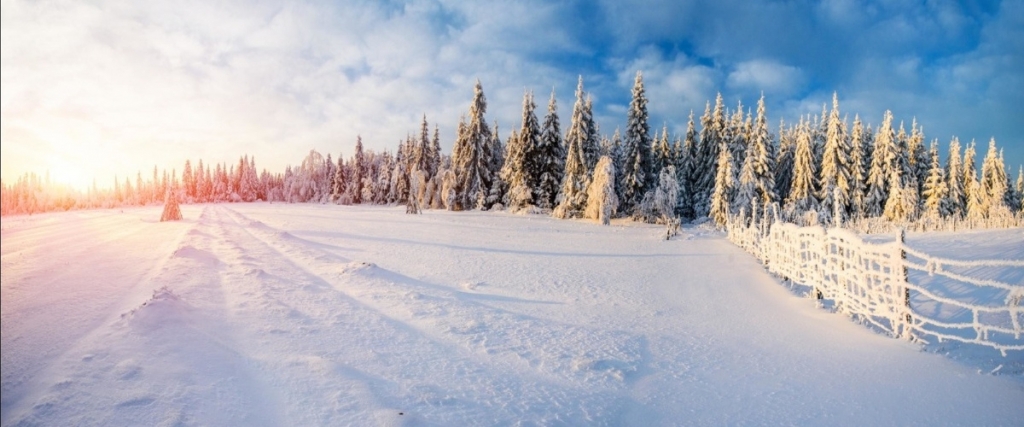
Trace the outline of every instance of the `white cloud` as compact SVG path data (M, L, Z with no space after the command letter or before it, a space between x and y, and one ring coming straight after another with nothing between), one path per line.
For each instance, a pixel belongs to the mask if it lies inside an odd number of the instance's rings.
M803 73L799 68L781 64L775 61L759 59L738 63L726 79L727 86L735 90L762 91L767 95L773 95L785 97L798 93L805 86Z

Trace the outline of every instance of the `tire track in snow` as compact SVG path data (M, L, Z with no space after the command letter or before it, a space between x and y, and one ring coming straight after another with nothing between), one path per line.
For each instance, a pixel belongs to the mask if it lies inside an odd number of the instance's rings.
M222 263L207 247L210 226L209 209L204 209L198 220L184 232L173 250L152 266L135 291L124 297L127 302L105 322L81 339L56 363L47 377L51 383L40 393L29 400L32 406L11 419L13 425L57 424L104 425L214 424L279 425L281 419L272 412L277 406L266 403L272 400L261 394L257 376L253 376L223 320L222 308L217 305L219 285L217 271ZM153 296L138 298L151 289Z
M547 303L461 292L423 282L367 264L349 261L289 234L229 210L236 223L260 241L321 282L337 290L378 314L435 343L451 348L461 357L471 357L474 361L514 376L569 389L576 389L575 393L615 393L623 390L623 384L639 379L645 370L642 358L647 344L642 337L619 332L591 329L539 319L492 307L482 302L492 298L523 303ZM597 406L591 411L602 412Z
M354 417L344 422L365 419L369 414L386 413L390 407L426 421L443 425L471 420L486 424L507 423L524 418L531 409L554 401L569 405L611 399L605 396L587 396L538 380L524 381L517 372L436 340L340 291L321 277L311 273L295 262L295 257L258 239L244 221L230 233L229 240L238 243L238 256L260 261L260 267L249 266L248 274L267 278L270 283L265 290L276 298L287 299L304 310L318 327L313 331L300 329L302 322L292 322L290 327L281 328L262 346L277 349L279 359L295 361L289 366L279 366L282 381L292 388L295 396L331 396L317 391L326 388L335 390L336 399L338 385L365 391L361 397L371 402L344 402L343 410L335 407L329 415ZM544 417L585 416L579 408L568 407L562 414L544 414ZM307 377L310 362L321 367L312 385ZM323 350L336 348L340 343L359 349ZM322 402L312 407L331 408L332 402ZM304 403L301 409L308 412L310 405Z

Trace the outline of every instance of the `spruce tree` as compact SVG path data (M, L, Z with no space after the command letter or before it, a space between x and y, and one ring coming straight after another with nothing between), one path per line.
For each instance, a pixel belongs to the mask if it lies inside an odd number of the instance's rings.
M929 152L930 162L929 172L924 181L922 195L924 199L925 216L936 219L949 216L949 204L947 200L947 189L946 185L945 172L941 165L939 157L938 140L932 142Z
M627 117L627 125L624 142L623 184L624 183L622 204L624 212L633 213L640 204L645 194L653 188L656 177L652 172L651 147L651 138L648 122L647 101L643 84L642 73L638 71L635 78L631 101Z
M850 161L850 214L854 217L860 218L864 216L866 189L867 191L867 171L869 167L865 153L865 142L863 125L858 115L855 115L854 124L850 136L850 148L851 152Z
M1019 167L1018 176L1016 182L1016 192L1017 200L1016 207L1021 214L1024 214L1024 166Z
M796 148L795 140L793 137L793 132L787 129L784 122L780 120L779 129L779 145L777 161L776 182L776 193L780 201L788 199L788 197L793 180L793 172Z
M618 207L618 200L615 189L615 169L613 159L607 156L602 156L597 163L594 172L592 181L587 190L587 197L585 215L588 218L599 220L603 225L608 225L611 218L615 216L616 211Z
M195 197L196 192L195 181L190 160L186 159L182 175L182 181L185 188L185 199L186 203L192 202Z
M768 128L763 94L758 103L756 123L752 125L749 135L745 158L740 176L739 185L735 207L746 208L747 213L752 212L752 203L756 203L759 208L778 202L778 198L775 189L775 174L776 163L774 155L773 144Z
M949 215L955 218L963 218L966 207L966 193L964 185L962 165L962 160L960 152L960 141L954 136L950 143L947 163L945 173L948 193L947 198L949 208Z
M672 152L672 148L669 141L667 125L663 125L662 133L656 139L652 148L652 155L653 159L652 164L652 172L659 176L659 184L660 182L660 171L666 167L674 165L674 157Z
M849 211L851 195L851 169L848 145L849 143L845 123L840 119L838 98L836 93L833 93L832 109L826 122L826 128L825 141L819 178L820 203L820 210L824 222L840 222L841 218L832 219L831 216L837 211L842 215L846 215Z
M715 181L717 177L717 168L719 157L719 150L724 143L723 137L724 123L724 103L722 95L718 93L713 111L709 102L701 119L702 129L700 135L698 155L694 175L691 179L695 185L695 216L700 217L709 216L711 197L715 187Z
M555 205L563 178L565 154L562 143L560 126L554 89L552 90L547 113L545 117L536 153L539 169L538 181L535 190L535 201L540 209L552 209Z
M534 202L536 182L534 170L537 147L540 137L536 116L534 112L535 106L531 92L525 92L523 101L522 124L520 132L514 132L506 148L506 160L501 173L502 179L509 188L505 198L507 207L514 210L520 210L535 206Z
M731 152L728 148L723 146L718 150L719 154L718 165L716 173L714 191L710 200L710 205L709 216L718 227L724 227L728 221L729 217L729 201L734 190L733 174L731 170L732 161L731 158Z
M911 166L908 145L909 139L901 122L899 133L896 136L894 149L887 152L888 156L886 163L889 179L889 194L885 204L883 214L888 220L899 223L914 220L917 216L920 194L915 171Z
M912 127L911 134L908 140L908 158L917 183L919 192L923 191L923 184L929 174L930 168L930 157L925 142L923 128L919 126L914 118L912 122Z
M695 127L693 111L691 110L687 126L687 131L677 165L681 190L679 205L681 217L685 219L695 219L694 207L695 191L695 184L693 180L695 174L694 169L698 154L698 141Z
M491 130L486 121L485 116L487 104L481 83L477 80L474 90L474 98L469 110L469 120L466 124L463 134L458 137L452 156L452 167L456 176L456 194L454 205L454 210L485 209L489 207L487 202L493 179L490 168L491 164Z
M817 174L813 151L812 132L805 121L801 121L795 130L796 148L794 162L792 184L786 204L785 210L790 218L794 219L809 211L814 211L818 210L817 189Z
M888 110L884 113L882 123L875 136L871 165L868 176L867 191L865 198L865 215L870 218L881 216L889 195L889 191L891 171L888 162L892 151L896 150L895 134L892 128L892 114Z
M585 103L582 82L582 77L580 77L576 93L576 100L570 125L565 138L566 146L565 171L560 194L559 204L554 213L556 217L566 218L582 217L587 199L587 188L589 184L588 155L585 148L590 132L585 116Z
M431 141L429 153L427 161L428 163L428 176L433 177L437 176L441 168L441 151L439 133L436 123Z
M994 137L990 141L988 151L982 165L981 186L981 194L982 198L984 215L990 217L1005 213L1006 207L1007 176L1002 158L997 149Z
M350 182L349 196L353 204L359 204L363 202L362 196L363 192L363 181L366 176L367 166L364 154L361 136L357 136L357 141L353 158L351 171L352 175Z

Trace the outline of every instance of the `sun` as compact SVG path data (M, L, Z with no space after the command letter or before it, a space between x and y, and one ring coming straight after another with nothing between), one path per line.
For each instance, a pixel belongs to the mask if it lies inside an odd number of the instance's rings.
M70 187L76 190L85 190L91 186L93 178L85 170L71 162L62 159L49 162L47 173L52 184Z

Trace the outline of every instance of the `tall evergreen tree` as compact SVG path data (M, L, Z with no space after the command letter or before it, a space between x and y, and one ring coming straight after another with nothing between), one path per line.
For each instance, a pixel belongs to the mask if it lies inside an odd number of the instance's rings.
M368 166L364 154L361 136L357 136L357 141L352 161L350 185L349 190L349 197L353 204L359 204L363 202L362 196L363 192L363 181L367 174Z
M990 140L988 151L982 165L982 173L980 182L984 216L991 217L1000 214L1005 213L1006 207L1006 194L1008 181L1003 160L996 146L994 138Z
M837 221L841 219L830 219L835 212L845 216L849 212L851 195L851 166L849 157L848 140L845 123L840 119L838 97L834 92L832 109L826 122L826 133L819 179L820 199L821 203L820 208L822 216L825 222Z
M1018 211L1022 214L1024 214L1024 166L1020 166L1019 169L1015 187L1016 189L1017 203L1014 205Z
M779 140L776 177L776 193L781 201L788 199L789 192L793 181L793 174L796 146L792 131L787 129L784 122L780 120L779 129Z
M701 118L702 129L700 135L700 142L694 175L691 179L694 183L695 188L694 193L695 197L694 204L696 217L703 217L709 215L711 197L714 190L719 156L718 151L724 143L723 137L724 123L724 101L720 92L716 97L715 106L712 112L710 103L706 104L706 109Z
M691 110L687 126L687 131L677 165L677 169L679 176L681 190L680 199L680 213L682 218L689 219L695 219L695 214L694 208L696 184L694 182L695 173L694 169L698 154L698 141L695 127L693 111Z
M932 142L929 152L930 162L929 172L925 180L922 193L924 201L925 216L933 218L943 218L949 216L949 203L947 200L947 189L945 176L945 172L941 165L939 155L938 140Z
M777 202L778 198L775 189L775 177L776 161L774 156L773 143L768 127L763 94L758 103L756 123L752 125L752 129L749 136L749 141L741 175L737 197L739 201L736 205L747 209L748 212L752 211L752 203L755 202L760 208Z
M642 73L638 71L635 79L630 106L627 117L627 125L624 144L625 161L623 165L624 184L622 205L625 212L632 213L639 205L647 191L653 188L656 177L652 172L651 149L651 138L648 122L647 101L643 84Z
M660 175L660 171L666 167L674 165L674 156L672 152L672 148L669 141L667 125L664 125L661 134L655 140L652 149L652 162L653 172L658 175Z
M534 110L535 106L531 92L525 92L523 101L522 124L520 131L509 141L505 164L501 174L502 178L508 186L508 192L506 196L506 203L509 208L516 210L527 208L536 205L535 200L538 173L537 156L537 147L540 142L540 130Z
M923 128L919 126L914 118L912 122L911 134L908 139L908 159L910 163L911 169L914 174L915 180L918 184L918 192L923 191L923 184L930 172L930 158L924 137Z
M557 111L557 106L554 89L552 90L540 137L536 155L539 162L539 172L537 185L535 189L535 200L541 209L550 209L554 207L560 188L564 173L564 165L565 155L561 137L560 123Z
M870 165L867 160L863 125L858 115L855 115L853 127L850 136L850 179L851 183L850 188L850 214L855 217L863 217L865 208L865 200L867 188L867 172Z
M954 136L950 143L947 163L945 173L947 181L947 199L949 206L949 215L960 219L964 216L966 208L966 191L964 185L962 165L962 160L960 152L960 141Z
M882 215L889 193L890 179L891 173L888 161L892 156L891 152L896 150L896 137L892 127L892 114L888 110L884 113L882 122L874 139L874 147L867 185L867 193L865 199L865 213L867 217L878 217Z
M590 177L588 170L588 154L585 147L590 136L590 130L585 116L586 112L582 81L582 77L580 77L576 93L576 100L570 125L565 138L566 148L565 169L559 199L559 204L555 211L555 216L563 218L570 218L579 217L583 215L587 200L587 189L589 185Z
M722 146L719 150L718 166L716 171L714 191L710 200L710 205L709 216L718 227L724 227L728 221L729 217L729 201L734 190L733 172L731 170L732 165L731 152L728 147Z
M452 164L456 177L456 194L454 206L455 210L482 209L488 208L487 197L491 188L493 177L490 170L491 162L491 130L486 121L485 116L487 104L481 83L477 80L474 90L474 98L469 110L469 120L466 124L463 135L458 138L452 156Z
M808 211L814 211L818 210L817 189L817 174L813 151L812 132L805 121L801 121L795 130L796 148L794 159L793 176L792 184L786 204L785 210L791 218L799 216Z
M909 140L902 123L895 139L895 146L893 150L887 152L888 156L886 163L889 179L889 195L886 201L883 214L889 220L895 222L903 222L916 219L918 210L920 193L915 172L910 163L910 154L908 146Z

